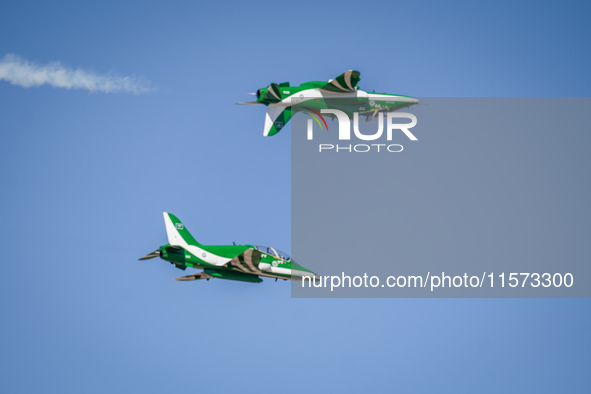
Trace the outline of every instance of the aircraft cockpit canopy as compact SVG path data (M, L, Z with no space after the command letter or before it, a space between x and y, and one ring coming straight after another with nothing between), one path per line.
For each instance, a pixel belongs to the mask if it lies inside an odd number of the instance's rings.
M282 260L286 261L290 261L291 257L286 253L280 250L270 247L265 246L255 245L255 248L261 252L264 253L268 254Z

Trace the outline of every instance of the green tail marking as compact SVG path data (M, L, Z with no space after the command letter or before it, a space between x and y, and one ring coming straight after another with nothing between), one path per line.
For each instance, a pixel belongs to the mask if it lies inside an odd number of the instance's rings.
M175 215L168 213L168 215L176 229L183 239L190 245L196 245L200 246L202 245L195 240L195 239L184 225Z
M288 123L292 116L292 109L290 108L286 108L277 118L273 124L269 132L268 136L271 136L276 134Z

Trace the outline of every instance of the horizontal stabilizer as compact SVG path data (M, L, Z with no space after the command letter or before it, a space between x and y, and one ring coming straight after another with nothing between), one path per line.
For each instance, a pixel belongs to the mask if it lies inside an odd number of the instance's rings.
M160 250L157 250L153 252L148 254L145 256L140 258L139 260L145 260L155 258L160 256Z
M183 277L175 278L175 280L180 281L192 281L202 279L209 279L213 277L205 272L201 272L196 274L184 276Z
M253 101L251 102L240 102L236 104L241 105L252 105L263 104L257 101Z

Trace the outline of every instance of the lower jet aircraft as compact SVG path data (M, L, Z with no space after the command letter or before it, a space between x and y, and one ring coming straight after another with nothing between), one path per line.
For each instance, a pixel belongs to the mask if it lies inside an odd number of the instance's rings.
M383 93L367 92L359 89L357 85L360 80L360 71L349 70L339 76L326 82L320 81L305 82L298 86L291 86L288 82L277 84L272 82L268 87L259 89L256 93L257 101L238 103L242 105L255 104L263 104L267 106L264 128L264 136L271 136L277 134L289 121L296 112L305 112L314 118L322 129L319 117L327 128L321 109L337 109L343 111L352 119L354 113L364 116L368 122L374 119L378 113L386 113L406 108L418 103L418 99L408 96ZM323 115L335 119L329 113Z
M184 270L188 267L204 270L195 274L180 277L175 279L182 281L216 278L257 283L262 282L261 276L278 279L291 280L302 280L302 277L307 276L316 281L315 273L297 264L286 254L276 249L269 247L250 245L203 245L197 242L178 218L171 214L164 211L163 215L169 244L162 246L157 250L139 259L144 260L158 257L175 265L179 269Z

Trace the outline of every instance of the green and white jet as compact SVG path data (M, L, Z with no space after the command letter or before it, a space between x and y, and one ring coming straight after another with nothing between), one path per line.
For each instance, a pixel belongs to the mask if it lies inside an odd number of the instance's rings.
M292 116L301 111L310 114L323 127L317 117L328 127L320 111L324 109L337 109L343 111L352 119L354 113L365 116L367 121L373 120L378 113L392 112L418 103L418 99L408 96L373 92L369 93L359 89L357 85L360 80L360 71L349 70L341 75L327 82L317 81L310 81L297 86L291 86L288 82L277 84L272 82L268 87L259 89L256 93L257 101L238 103L242 105L253 104L263 104L267 106L264 128L264 136L271 136L276 134L288 123ZM333 119L334 116L326 114Z
M144 260L158 257L175 265L179 269L184 270L188 267L203 270L202 272L177 278L175 280L188 281L216 278L257 283L262 282L261 276L278 279L291 280L301 280L305 275L316 281L315 273L295 263L289 255L271 247L248 245L203 245L197 242L178 218L171 214L163 212L168 243L155 251L139 259Z

